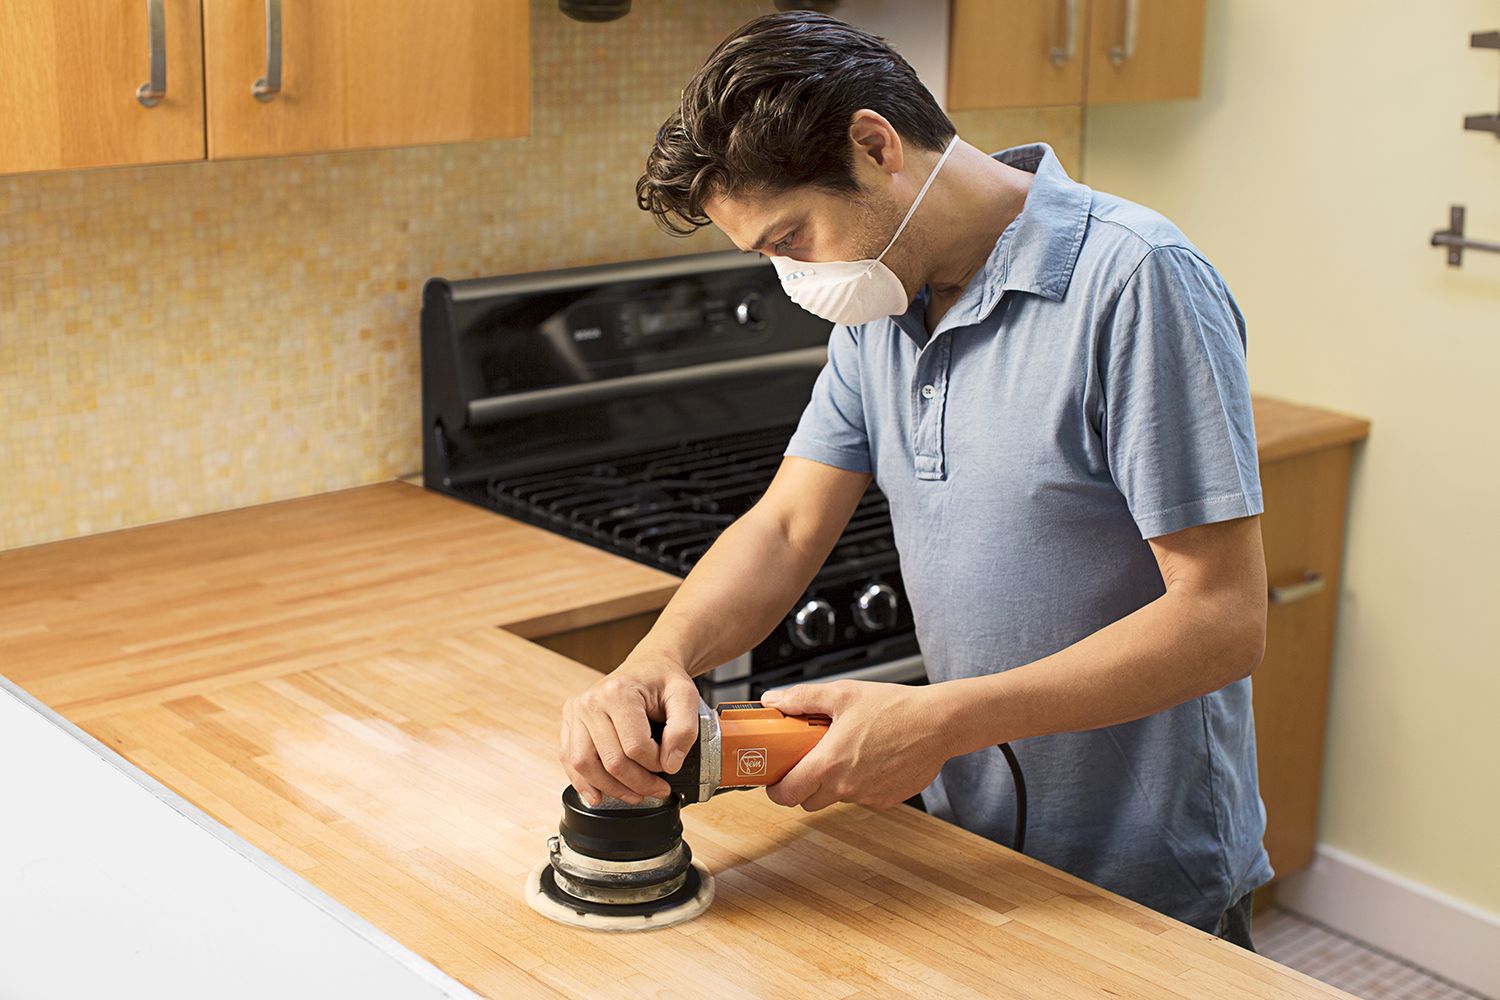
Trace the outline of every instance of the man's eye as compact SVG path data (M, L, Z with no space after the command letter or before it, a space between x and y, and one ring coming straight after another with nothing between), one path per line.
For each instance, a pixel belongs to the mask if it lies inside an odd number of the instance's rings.
M786 251L796 234L794 231L773 245L773 250L779 255L785 255Z

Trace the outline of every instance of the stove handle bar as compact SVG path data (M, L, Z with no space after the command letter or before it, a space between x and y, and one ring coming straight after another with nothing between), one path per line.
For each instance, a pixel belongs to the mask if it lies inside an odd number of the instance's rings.
M577 385L556 387L472 400L467 404L469 426L496 424L502 421L639 396L689 386L700 386L704 383L748 376L769 376L798 371L820 369L827 361L827 346L815 346L770 354L637 374Z

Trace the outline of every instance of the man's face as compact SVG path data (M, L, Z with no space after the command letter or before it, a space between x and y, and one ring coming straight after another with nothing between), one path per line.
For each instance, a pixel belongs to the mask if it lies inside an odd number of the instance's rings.
M813 262L835 260L854 261L874 258L885 248L910 203L900 202L889 184L875 184L855 193L833 192L811 186L775 193L743 193L730 197L715 196L705 203L704 212L741 250ZM915 225L910 225L883 260L902 280L909 294L914 294L915 252L921 242Z

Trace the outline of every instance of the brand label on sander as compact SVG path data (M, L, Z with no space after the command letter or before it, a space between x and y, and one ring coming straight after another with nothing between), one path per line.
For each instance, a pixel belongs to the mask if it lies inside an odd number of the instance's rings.
M754 777L766 775L767 763L765 748L742 748L737 751L736 758L736 774L741 777Z

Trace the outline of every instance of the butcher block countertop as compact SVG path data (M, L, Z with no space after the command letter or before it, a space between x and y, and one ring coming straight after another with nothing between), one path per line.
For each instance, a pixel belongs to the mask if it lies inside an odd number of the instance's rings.
M663 608L681 579L408 483L391 482L0 552L0 671L76 723L124 704L151 704L254 676L272 676L388 647L409 638L441 636L484 625L502 626L519 635L540 636Z
M881 812L845 805L810 814L776 807L760 792L732 792L684 810L685 838L717 881L717 896L706 915L683 925L642 934L610 935L558 926L534 914L521 899L522 884L557 826L564 777L554 749L561 703L599 677L596 672L497 628L483 628L94 718L87 730L335 898L478 993L488 996L856 997L901 994L928 997L1331 997L1345 994L907 807Z
M914 810L836 806L815 814L773 806L760 792L733 792L683 811L689 844L718 881L718 896L705 916L647 934L601 935L548 923L521 902L522 884L556 828L565 778L555 752L560 705L599 674L527 639L661 608L678 578L410 485L393 482L0 553L0 672L282 864L482 996L915 996L1340 997L1346 994Z

